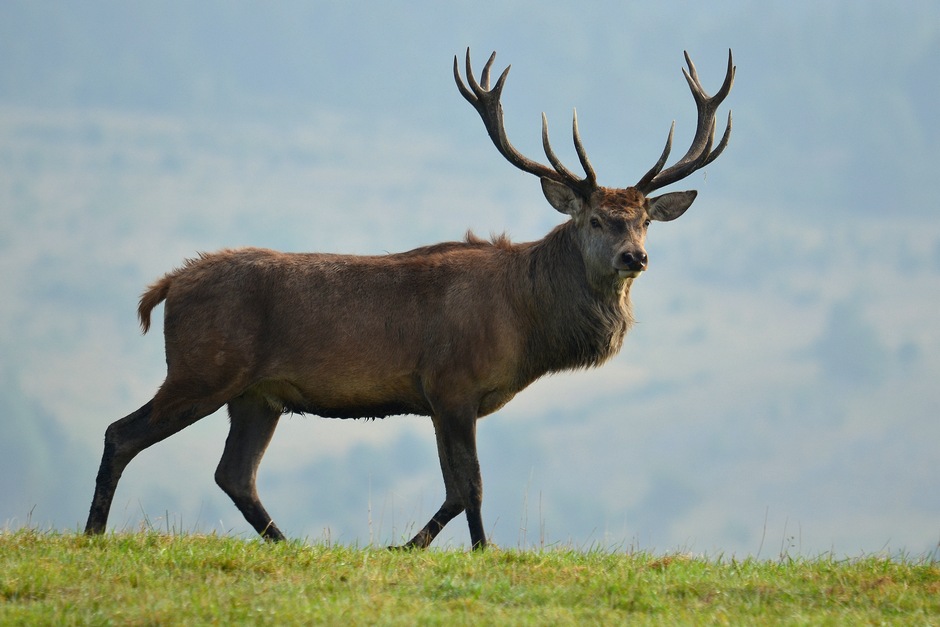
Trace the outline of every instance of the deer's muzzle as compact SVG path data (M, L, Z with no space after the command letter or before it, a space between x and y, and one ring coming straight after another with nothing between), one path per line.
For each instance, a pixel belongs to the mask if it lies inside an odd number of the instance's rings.
M641 250L635 251L625 251L620 254L615 263L615 266L621 278L635 277L647 268L648 262L648 257L645 251Z

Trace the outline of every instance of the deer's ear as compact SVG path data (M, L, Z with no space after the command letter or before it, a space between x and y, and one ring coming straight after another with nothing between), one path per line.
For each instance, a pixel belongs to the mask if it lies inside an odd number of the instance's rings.
M583 207L583 201L581 197L569 187L563 184L544 177L543 176L540 180L543 193L550 204L558 211L565 214L573 216L580 212Z
M649 199L649 215L652 220L661 221L670 221L675 219L682 215L691 205L697 195L697 191L691 190L692 191L673 192Z

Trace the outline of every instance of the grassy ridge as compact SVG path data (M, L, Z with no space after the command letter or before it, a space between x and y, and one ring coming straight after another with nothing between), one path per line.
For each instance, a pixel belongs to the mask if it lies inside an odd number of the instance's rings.
M144 533L95 537L27 531L0 533L0 624L173 623L331 624L604 623L804 623L857 624L861 623L940 624L940 564L923 560L893 560L871 557L843 561L827 558L773 561L712 559L642 553L489 550L480 554L457 551L395 552L380 549L286 543L274 545L228 537Z

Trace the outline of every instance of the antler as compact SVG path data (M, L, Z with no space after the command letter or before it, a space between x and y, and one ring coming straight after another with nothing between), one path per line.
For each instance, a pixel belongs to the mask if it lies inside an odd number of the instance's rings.
M732 126L731 112L729 111L727 125L719 145L712 152L711 148L715 137L717 108L729 93L733 83L736 69L730 49L726 76L721 87L714 97L709 97L701 85L694 65L686 51L684 54L689 70L683 69L683 73L689 85L696 103L698 114L697 129L688 152L677 162L666 170L662 170L671 150L675 122L672 124L663 153L655 165L640 180L634 187L645 194L678 181L715 160L727 146Z
M489 83L491 67L497 54L492 53L484 67L478 84L473 75L469 47L466 54L466 72L469 89L463 82L460 75L457 56L454 60L454 77L461 94L477 110L483 121L489 136L498 150L510 163L527 172L562 183L586 198L597 186L595 173L588 159L580 138L576 110L573 116L573 139L579 160L586 174L585 178L580 178L564 166L552 149L549 142L547 119L543 112L542 117L542 138L543 148L552 168L527 158L512 146L505 131L500 96L511 66L507 67L502 73L492 90Z

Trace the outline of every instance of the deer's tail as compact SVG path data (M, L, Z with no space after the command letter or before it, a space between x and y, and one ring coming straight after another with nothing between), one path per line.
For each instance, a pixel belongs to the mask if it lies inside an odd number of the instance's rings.
M141 295L138 311L138 317L143 333L147 333L150 327L150 315L153 308L166 299L173 278L173 274L168 274L149 286L147 290Z

